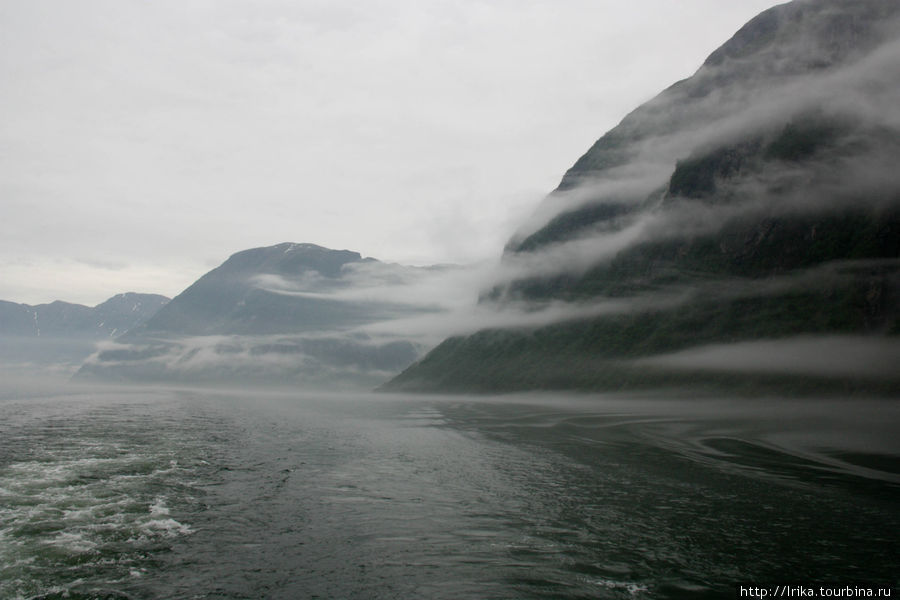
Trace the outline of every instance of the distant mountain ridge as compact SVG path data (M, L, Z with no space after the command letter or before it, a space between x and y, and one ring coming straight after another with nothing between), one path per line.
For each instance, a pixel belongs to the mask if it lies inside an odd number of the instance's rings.
M0 370L11 369L17 373L34 370L41 373L54 372L62 375L71 374L96 348L97 343L110 340L142 324L170 300L166 296L128 292L114 296L93 307L60 301L34 306L0 300Z
M481 302L499 307L523 305L535 310L564 302L572 316L548 326L486 329L470 336L451 337L384 387L391 390L500 391L523 389L611 389L703 383L751 386L763 384L851 389L858 385L900 390L900 375L886 369L878 382L860 382L847 375L807 369L801 377L766 371L772 361L754 360L753 351L783 349L787 367L792 353L816 347L807 340L820 336L831 344L822 354L836 351L835 339L872 340L900 356L900 171L900 11L895 0L797 0L768 10L753 19L708 58L695 75L672 86L625 117L572 166L535 215L508 243L503 259L511 274L483 293ZM747 359L730 370L702 359L710 354L687 349L739 344ZM760 345L762 340L781 341L781 345ZM579 317L590 308L596 316Z
M30 305L0 300L0 336L44 337L49 338L72 337L94 339L111 338L143 323L168 302L169 298L161 295L130 292L116 295L93 307L61 301L37 305Z

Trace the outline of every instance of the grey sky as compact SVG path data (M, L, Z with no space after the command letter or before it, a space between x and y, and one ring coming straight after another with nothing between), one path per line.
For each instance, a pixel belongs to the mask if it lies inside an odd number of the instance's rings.
M0 299L36 303L59 299L94 304L124 290L175 294L236 250L288 241L310 242L403 263L470 262L497 257L507 239L588 146L632 109L678 79L692 75L704 58L754 15L777 2L770 0L631 0L375 0L360 2L329 0L189 0L146 2L131 0L0 0Z

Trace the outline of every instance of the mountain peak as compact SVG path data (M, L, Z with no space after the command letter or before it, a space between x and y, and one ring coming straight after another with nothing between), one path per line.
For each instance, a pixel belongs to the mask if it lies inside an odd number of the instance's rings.
M797 0L775 6L759 14L743 26L726 42L709 56L703 67L718 67L730 61L755 62L761 59L765 68L783 74L827 67L861 55L883 40L895 23L890 23L897 15L897 0Z
M305 312L297 308L298 302L289 293L318 291L340 284L347 273L345 266L356 263L378 262L355 251L330 249L310 243L283 242L272 246L252 248L234 253L222 264L204 275L180 294L145 324L143 330L158 332L177 332L194 335L215 333L230 334L262 331L269 333L318 327L350 309L345 306L339 309L318 310L317 300L307 299ZM254 313L254 307L265 303L266 309Z
M171 299L162 295L145 293L128 292L118 294L95 306L94 308L109 312L125 313L138 311L154 313L160 308L166 304Z
M623 207L633 206L664 193L671 166L695 153L700 145L722 145L763 128L781 128L802 113L817 110L831 114L857 110L869 118L893 104L897 87L884 85L893 75L897 60L894 43L900 36L900 3L895 0L797 0L766 10L746 24L710 56L692 77L679 81L627 115L619 124L606 133L565 173L557 189L547 199L544 214L555 214L555 220L533 219L515 235L506 248L513 251L556 242L573 231L582 231L612 217L620 219Z
M211 272L220 275L237 275L247 273L264 273L282 275L295 275L303 272L314 271L326 277L333 278L340 276L342 268L345 264L364 260L360 253L347 250L333 250L309 243L284 242L271 246L248 249L233 254L217 269Z

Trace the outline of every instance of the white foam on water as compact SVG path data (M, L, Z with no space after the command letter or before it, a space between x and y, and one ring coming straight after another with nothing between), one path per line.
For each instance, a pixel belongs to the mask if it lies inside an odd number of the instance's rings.
M64 531L59 533L46 543L49 545L60 547L72 553L81 554L90 552L97 548L98 544L86 537L84 532L74 531Z
M643 595L649 592L649 588L645 585L634 582L620 581L611 580L611 579L600 578L588 580L594 585L605 588L623 590L633 596Z
M65 509L63 512L62 518L67 521L85 521L93 518L96 507L89 507L87 508L81 508Z
M149 507L151 516L156 516L169 515L170 512L168 507L166 506L163 498L159 497L155 500L155 502Z
M161 535L165 537L173 537L183 535L188 535L193 533L193 529L188 525L183 524L169 517L170 509L166 506L165 499L161 497L157 497L153 503L148 507L149 515L151 519L143 523L140 527L141 531L145 534L152 535Z
M161 535L164 537L174 537L194 533L190 526L181 523L173 519L169 518L167 519L154 519L147 522L140 527L142 531L150 535Z
M69 444L55 444L28 450L25 459L0 467L0 597L34 597L20 574L34 569L61 572L89 570L102 565L122 567L126 577L139 577L143 574L138 563L142 548L148 543L154 548L160 539L172 539L194 532L190 526L172 518L170 506L176 492L159 493L159 489L181 481L182 470L169 449L160 448L158 452L135 451L119 444L81 443L76 440ZM48 580L41 588L41 593L54 593ZM71 585L57 590L63 594Z

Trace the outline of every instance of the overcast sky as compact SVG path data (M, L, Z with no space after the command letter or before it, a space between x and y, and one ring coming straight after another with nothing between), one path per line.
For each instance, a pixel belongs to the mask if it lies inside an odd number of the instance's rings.
M512 232L589 146L631 110L677 80L691 75L709 54L755 14L779 2L768 0L354 0L79 0L0 0L0 299L34 304L60 299L93 305L124 290L174 295L235 251L287 241L310 242L404 264L465 263L495 258Z

